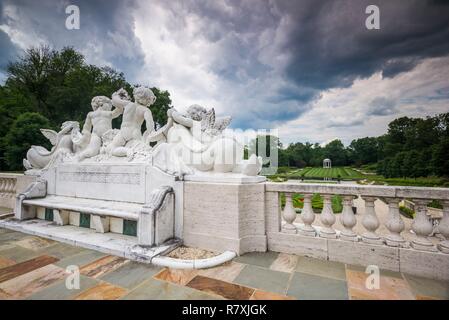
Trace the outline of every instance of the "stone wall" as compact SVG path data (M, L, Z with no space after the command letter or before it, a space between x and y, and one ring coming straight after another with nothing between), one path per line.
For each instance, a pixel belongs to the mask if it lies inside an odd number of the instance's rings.
M266 251L267 243L265 229L264 207L265 183L234 184L226 183L184 182L184 225L183 238L185 245L197 247L220 252L230 250L240 254L253 251Z

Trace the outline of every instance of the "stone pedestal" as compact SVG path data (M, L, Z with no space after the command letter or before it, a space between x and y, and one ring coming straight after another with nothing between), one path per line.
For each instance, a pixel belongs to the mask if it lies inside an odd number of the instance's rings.
M267 250L267 239L265 231L264 205L265 183L246 181L242 183L227 183L223 181L215 182L203 182L185 181L184 186L184 206L183 215L184 225L183 238L185 245L221 252L228 250L234 251L238 254L255 251L263 252Z

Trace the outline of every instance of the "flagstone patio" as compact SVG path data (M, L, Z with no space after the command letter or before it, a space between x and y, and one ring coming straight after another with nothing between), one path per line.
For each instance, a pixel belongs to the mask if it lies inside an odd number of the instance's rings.
M376 290L370 290L365 287L367 275L363 267L355 266L274 252L245 254L224 265L210 269L196 270L179 270L163 268L135 262L122 258L68 245L42 238L0 228L0 299L240 299L244 300L277 299L449 299L449 283L440 281L426 279L389 271L381 271L380 288ZM65 285L67 273L65 268L71 265L79 266L80 274L80 289L68 290Z

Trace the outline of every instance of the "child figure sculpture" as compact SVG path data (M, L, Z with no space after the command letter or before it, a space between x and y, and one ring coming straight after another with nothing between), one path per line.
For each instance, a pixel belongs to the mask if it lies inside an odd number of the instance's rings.
M74 144L80 148L81 150L76 157L78 161L93 157L99 154L102 144L102 136L108 131L112 129L112 119L116 118L123 113L123 108L117 106L112 112L112 102L107 96L97 96L92 99L91 104L93 111L89 112L86 118L83 128L81 136L72 138Z

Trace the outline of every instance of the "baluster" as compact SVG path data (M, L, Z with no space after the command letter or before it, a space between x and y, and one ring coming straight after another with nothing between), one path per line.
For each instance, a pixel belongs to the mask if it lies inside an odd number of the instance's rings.
M372 197L363 197L365 204L365 212L362 219L362 223L364 227L367 231L362 236L362 240L367 243L374 244L383 244L383 240L375 232L378 228L380 224L375 211L375 203L376 198Z
M6 195L6 197L10 197L11 193L13 188L12 179L7 179Z
M388 198L389 213L388 216L387 221L385 225L390 232L390 234L385 237L386 244L393 247L403 246L404 247L406 243L404 238L399 234L404 230L405 226L399 212L399 204L398 206L400 200L395 198Z
M443 217L438 226L438 229L440 233L444 236L445 240L441 241L438 245L438 249L444 253L449 253L449 201L443 201Z
M8 184L7 197L11 197L12 193L13 195L14 185L14 179L8 179Z
M428 237L433 231L433 226L427 214L427 206L428 200L419 199L418 200L414 200L415 204L415 210L416 214L414 220L412 224L412 229L416 235L411 244L413 248L420 250L429 251L437 251L435 247Z
M342 212L340 216L340 221L344 228L341 232L340 237L342 240L351 241L358 241L357 234L351 229L356 225L357 221L352 208L353 206L353 196L343 196L343 208Z
M320 237L327 238L336 238L336 232L332 227L336 220L335 216L333 212L331 199L331 195L323 195L323 207L322 211L320 215L320 220L324 226L319 233Z
M296 213L293 207L292 198L292 194L286 192L285 196L286 200L285 205L283 212L283 219L284 219L286 223L282 226L282 232L289 233L295 233L297 232L296 228L293 224L296 218Z
M5 178L0 178L0 197L3 197L5 193L6 182Z
M306 194L305 193L304 198L303 208L300 216L301 216L302 221L304 224L303 226L299 226L299 228L298 232L303 235L308 236L316 236L316 231L312 224L314 222L315 218L315 214L313 210L312 205L311 198L312 200L312 194Z
M15 179L11 179L12 188L11 189L11 195L9 196L14 197L15 197L16 191L16 186L17 180Z

